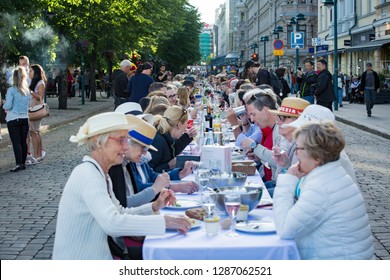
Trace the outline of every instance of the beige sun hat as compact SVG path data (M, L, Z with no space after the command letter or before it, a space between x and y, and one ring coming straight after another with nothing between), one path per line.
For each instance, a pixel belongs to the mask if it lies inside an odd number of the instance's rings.
M153 124L153 115L149 114L143 114L141 106L138 103L134 102L125 102L117 107L114 112L118 112L128 115L126 114L130 114L138 117L138 118L146 120L149 124Z
M301 98L291 97L288 97L284 98L281 105L278 110L267 110L270 112L279 115L290 117L294 117L298 118L303 112L306 107L310 105L310 102Z
M77 135L70 136L70 141L76 143L80 145L84 144L88 139L94 136L110 132L124 130L128 131L134 129L135 125L132 118L131 119L127 118L124 114L117 112L109 112L105 113L102 113L91 117L87 119L86 123L79 128ZM136 117L129 115L132 117L138 120Z
M126 115L126 116L130 122L134 123L134 125L133 129L131 129L128 133L131 139L136 142L146 147L155 151L158 151L155 147L151 145L155 136L157 131L155 127L147 122L141 119L131 115Z

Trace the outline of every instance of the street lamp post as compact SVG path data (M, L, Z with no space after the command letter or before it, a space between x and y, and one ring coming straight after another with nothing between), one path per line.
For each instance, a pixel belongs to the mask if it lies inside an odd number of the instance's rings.
M279 39L279 33L284 31L282 26L277 26L274 30L273 34L275 34L277 39ZM278 67L279 67L279 56L276 56L276 62L275 66Z
M337 0L325 0L324 5L325 6L330 7L334 6L333 10L334 14L333 18L334 26L334 68L333 79L334 91L336 96L336 100L334 102L334 110L337 111L338 109L338 97L337 99L338 93L338 43L337 36L338 38L337 21L337 16L338 18L337 11Z
M266 41L267 43L269 41L269 37L268 36L264 36L260 38L260 41L264 43L264 67L266 67Z

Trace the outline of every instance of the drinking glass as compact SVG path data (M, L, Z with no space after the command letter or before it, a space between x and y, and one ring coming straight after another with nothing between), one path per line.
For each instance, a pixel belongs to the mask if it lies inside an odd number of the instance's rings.
M238 212L240 208L241 198L239 194L228 194L230 195L225 195L225 200L224 198L226 212L228 213L232 220L232 227L230 231L226 234L227 236L232 237L239 236L239 234L235 231L236 221L236 217Z
M221 173L220 172L221 161L219 160L217 160L213 159L209 161L209 167L211 171L214 175L217 174Z
M205 178L201 177L200 179L199 177L199 182L200 190L201 192L206 191L209 183L209 178Z
M208 216L211 216L215 207L215 200L214 195L215 197L216 193L212 191L202 191L201 194L201 198L202 206L205 210L207 212Z

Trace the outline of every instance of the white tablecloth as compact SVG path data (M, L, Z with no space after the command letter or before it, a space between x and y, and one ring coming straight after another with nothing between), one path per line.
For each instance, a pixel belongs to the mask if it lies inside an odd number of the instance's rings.
M207 236L202 226L199 228L195 228L184 234L175 231L167 230L166 234L162 236L150 236L146 237L143 248L143 258L146 260L203 260L211 259L218 260L253 260L257 259L274 260L299 259L299 254L294 240L282 240L275 233L265 234L255 234L240 232L240 236L236 237L229 237L225 235L227 231L220 229L219 234L215 236ZM249 220L259 219L272 216L272 208L266 209L255 209L249 213ZM177 199L198 200L200 199L198 194L186 195L188 194L177 194ZM177 210L169 210L163 209L161 214L183 214L185 211ZM250 176L247 181L259 183L255 176ZM263 198L269 200L269 195L266 189L263 193ZM228 216L221 216L222 220Z

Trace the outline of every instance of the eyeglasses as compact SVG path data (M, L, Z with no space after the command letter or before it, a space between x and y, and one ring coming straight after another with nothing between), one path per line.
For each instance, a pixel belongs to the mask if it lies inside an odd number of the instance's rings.
M294 151L296 154L298 150L305 150L305 148L301 147L296 147L295 146Z
M287 119L292 118L294 117L287 116L277 115L279 120L281 121L279 122L283 122Z
M170 95L166 96L169 98L167 99L171 99L177 96L177 94L172 94L174 95Z
M130 138L126 137L117 138L110 136L108 138L118 142L118 143L122 145L127 144L129 144L130 140Z

